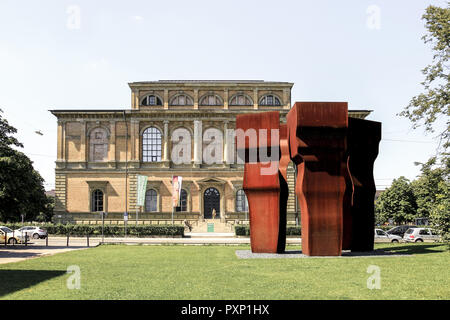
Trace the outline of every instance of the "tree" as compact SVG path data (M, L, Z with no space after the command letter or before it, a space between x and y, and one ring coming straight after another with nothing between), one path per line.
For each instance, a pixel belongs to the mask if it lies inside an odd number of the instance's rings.
M437 230L440 235L442 240L450 244L450 160L448 157L444 159L439 167L435 168L436 158L432 158L426 163L422 165L422 174L417 180L415 191L418 200L419 209L422 214L428 214L433 228Z
M450 243L450 190L448 182L443 181L439 183L439 192L436 197L436 205L432 208L430 216L433 227L436 229L441 236L441 239L445 242Z
M426 76L423 82L424 92L412 98L409 104L400 114L412 121L414 129L424 124L426 132L436 132L436 119L442 119L446 124L445 130L439 133L440 143L437 151L438 159L434 158L429 159L433 164L440 166L443 176L443 181L438 182L432 177L427 181L418 181L419 186L432 187L427 191L419 193L419 214L430 214L433 226L445 239L450 240L450 220L449 205L450 201L448 192L449 186L449 154L447 150L450 146L450 76L449 72L450 42L450 1L445 8L434 6L428 6L422 18L425 22L427 32L422 38L424 42L432 44L433 56L432 62L421 71ZM422 166L422 174L427 174ZM439 191L436 194L436 187Z
M432 44L433 56L432 63L425 67L421 72L425 75L425 79L422 83L425 91L412 98L409 105L399 114L411 120L414 128L424 125L427 132L434 132L437 118L446 120L446 128L439 135L443 148L442 152L445 157L449 155L445 152L450 145L450 123L449 119L450 115L450 78L448 61L450 56L450 1L447 8L443 8L435 6L428 6L422 18L425 22L425 26L428 32L422 38L424 42Z
M393 180L392 185L381 194L377 200L375 207L377 222L386 222L391 219L397 224L399 224L411 221L416 217L417 204L413 190L408 179L402 176L402 177Z
M55 197L51 196L52 195L47 195L46 198L45 211L40 213L36 218L35 220L39 222L50 222L53 216L53 212L55 204Z
M43 185L43 179L33 167L32 162L25 154L12 148L12 146L19 147L24 147L16 138L11 135L18 131L13 127L3 117L1 108L0 111L0 221L20 221L23 214L25 219L29 220L33 220L41 213L46 212L47 199Z
M448 168L442 167L435 167L436 161L436 157L432 157L426 164L422 164L421 175L415 180L411 184L415 195L418 208L417 211L419 217L428 218L435 207L441 200L442 196L443 186L446 182L446 177L448 177Z

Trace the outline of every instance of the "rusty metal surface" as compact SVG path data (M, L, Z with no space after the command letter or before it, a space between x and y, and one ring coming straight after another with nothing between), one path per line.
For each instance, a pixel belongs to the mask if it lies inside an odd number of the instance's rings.
M280 124L280 149L281 155L279 163L279 168L280 172L285 180L287 181L287 168L291 160L290 158L288 137L287 124Z
M355 251L372 251L374 248L374 227L375 223L374 206L374 201L376 189L373 174L374 160L377 159L379 143L381 139L381 123L378 122L360 119L349 118L349 126L347 142L348 144L348 166L350 174L352 191L353 191L351 204L344 216L344 234L351 235L348 249Z
M340 256L342 251L344 195L346 188L345 176L347 168L346 153L346 138L348 123L348 113L347 102L296 102L288 114L287 119L289 134L290 155L297 167L297 175L296 192L300 203L302 227L302 250L304 254L314 256Z
M279 170L279 158L275 160L276 170L271 174L263 173L262 169L269 166L260 162L251 162L245 157L243 188L247 196L249 206L250 228L250 236L252 252L259 253L279 253L284 252L286 239L286 207L288 191L286 182ZM247 152L251 149L256 149L260 147L269 147L274 146L279 148L280 140L272 141L270 131L272 129L280 130L279 112L266 112L264 113L238 115L236 118L236 129L249 130L255 130L264 129L268 130L267 142L258 138L257 143L251 141L246 139L245 144L236 144L238 149L238 153L243 151Z

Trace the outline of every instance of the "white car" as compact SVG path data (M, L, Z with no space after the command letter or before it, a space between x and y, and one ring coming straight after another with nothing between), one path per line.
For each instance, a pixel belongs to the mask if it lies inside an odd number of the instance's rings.
M387 242L398 243L403 239L399 236L395 235L386 233L386 232L380 229L375 229L375 236L374 238L375 242Z
M25 243L25 239L26 235L21 235L20 233L16 232L5 226L0 226L0 244L4 244L5 242L5 236L6 238L6 242L9 244Z
M429 228L411 228L406 231L404 235L403 240L407 242L435 242L440 240L439 236L436 232Z
M28 235L29 237L34 239L45 238L47 237L47 232L46 230L36 226L25 226L18 229L14 231L19 233Z

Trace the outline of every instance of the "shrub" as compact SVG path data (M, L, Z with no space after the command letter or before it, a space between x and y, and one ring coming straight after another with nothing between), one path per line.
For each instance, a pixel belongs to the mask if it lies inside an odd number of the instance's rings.
M176 225L127 225L127 235L139 237L152 236L184 236L184 226ZM87 225L65 224L40 224L32 223L33 227L37 225L47 230L48 234L57 235L67 235L68 233L73 236L85 236L88 234L98 236L102 234L102 225ZM120 225L104 225L104 236L124 236L124 226ZM15 223L4 224L11 229L15 230L20 228L25 225ZM28 226L32 224L24 224Z
M240 225L236 225L235 228L235 234L238 236L249 236L250 234L250 230L249 226ZM286 229L286 235L289 236L301 236L301 227L299 226L287 226Z

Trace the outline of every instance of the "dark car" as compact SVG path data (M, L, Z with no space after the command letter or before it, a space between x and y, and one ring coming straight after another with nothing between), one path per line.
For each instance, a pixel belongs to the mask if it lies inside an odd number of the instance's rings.
M394 227L387 231L385 232L392 235L396 235L402 237L403 239L404 234L408 229L413 228L417 228L417 226L411 225L404 225L400 226Z

